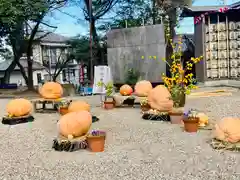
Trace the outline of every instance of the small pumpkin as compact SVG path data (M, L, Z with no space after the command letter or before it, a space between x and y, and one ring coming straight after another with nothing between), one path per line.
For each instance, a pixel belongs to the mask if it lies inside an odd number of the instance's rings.
M87 102L83 101L74 101L72 102L71 102L68 108L68 112L72 112L85 111L90 111L91 107L90 106Z
M148 103L152 109L157 110L161 112L168 112L172 111L173 107L173 101L171 99L171 95L167 88L166 87L162 85L158 85L149 92L147 97L148 101Z
M56 82L47 82L39 89L39 93L43 98L48 99L57 99L62 97L63 93L63 89L61 85L62 84L60 84Z
M142 80L142 81L137 82L134 88L135 90L135 94L140 97L147 97L149 92L153 89L151 82L146 80Z
M220 121L216 123L214 133L214 137L219 140L227 142L234 143L240 142L240 118L227 117L220 120Z
M73 112L63 115L60 119L58 123L58 126L59 134L67 138L72 137L79 137L85 135L89 130L91 126L92 122L92 117L89 111L79 111L77 112Z
M132 94L133 90L131 86L126 84L125 84L121 86L120 89L120 94L124 96L128 96Z
M7 104L6 109L6 110L9 116L18 117L28 115L31 113L32 109L32 105L30 101L26 99L22 98L17 99L12 100Z
M203 113L198 113L197 116L199 119L199 125L200 127L204 127L208 125L209 121L209 119L207 115Z

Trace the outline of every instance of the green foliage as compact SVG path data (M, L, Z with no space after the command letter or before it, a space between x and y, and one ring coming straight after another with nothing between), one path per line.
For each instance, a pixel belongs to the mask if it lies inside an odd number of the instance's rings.
M136 84L140 77L140 75L139 71L138 71L133 68L129 68L126 73L126 77L125 82L127 84L132 85Z
M112 82L107 82L109 83L105 84L101 81L100 80L97 84L98 87L104 87L106 91L106 96L108 97L112 95L113 94L113 90L114 86Z

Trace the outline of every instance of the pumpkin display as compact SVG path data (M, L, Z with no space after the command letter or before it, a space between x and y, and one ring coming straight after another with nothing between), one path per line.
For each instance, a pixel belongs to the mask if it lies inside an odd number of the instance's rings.
M26 99L20 98L21 99L16 99L12 100L7 104L6 109L7 112L9 116L18 117L26 115L29 115L31 113L32 109L32 105L30 101Z
M220 120L220 121L216 123L214 133L214 137L219 140L232 143L235 143L240 141L240 118L227 117Z
M63 93L63 89L61 85L62 84L60 84L56 82L47 82L39 89L39 93L43 98L48 99L57 99L62 97Z
M140 97L147 97L149 92L153 89L151 82L144 80L137 82L134 89L135 89L135 94Z
M58 124L58 126L59 134L67 138L72 137L79 137L85 135L89 130L91 126L92 122L92 117L89 111L78 111L78 112L74 112L68 113L62 116L59 121Z
M167 88L166 87L162 85L158 85L150 91L147 98L148 98L148 103L152 109L159 110L157 111L163 112L167 112L172 111L173 107L173 101L171 99L171 95Z
M83 101L75 101L71 102L68 108L68 112L72 112L85 111L90 111L90 107L91 108L89 104L87 102Z
M131 86L126 84L125 84L121 86L120 89L120 94L124 96L128 96L132 94L133 90Z
M197 116L199 119L199 126L202 127L206 127L204 126L208 125L209 121L209 119L207 115L203 113L198 113Z

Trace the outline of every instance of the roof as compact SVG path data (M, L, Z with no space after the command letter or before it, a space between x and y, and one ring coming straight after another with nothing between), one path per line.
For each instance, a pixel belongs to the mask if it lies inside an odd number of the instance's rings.
M8 60L6 61L0 62L0 71L5 71L10 65L12 61ZM39 63L35 61L33 61L33 70L37 70L44 69L44 67ZM21 58L20 63L24 68L27 68L28 66L27 61L26 59L22 59ZM18 66L16 66L14 70L20 70Z
M206 12L213 11L217 11L221 8L227 7L222 5L220 6L192 6L191 8L185 7L184 6L183 10L181 14L181 17L193 17L195 13L196 14L200 14Z
M197 14L201 14L205 12L213 11L213 12L217 13L220 8L224 8L226 7L231 10L235 10L235 11L240 9L240 1L237 2L230 5L211 6L192 6L191 8L185 7L184 6L183 10L181 14L181 17L192 17Z
M42 32L38 32L35 37L37 38L35 39L42 37L40 40L40 42L46 42L61 43L65 43L70 40L70 38L54 33L50 32L52 33Z

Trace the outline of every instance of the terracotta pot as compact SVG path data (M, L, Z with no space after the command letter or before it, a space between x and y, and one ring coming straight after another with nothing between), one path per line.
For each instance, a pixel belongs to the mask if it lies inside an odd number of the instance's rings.
M150 108L151 107L147 104L143 104L145 105L141 105L141 110L144 112L149 110Z
M170 116L170 120L172 124L182 124L183 122L183 113L171 113Z
M185 119L183 120L184 124L184 128L186 132L191 132L189 133L193 132L197 132L198 130L198 128L199 118L187 118L189 119Z
M105 103L104 101L104 108L108 110L111 109L115 108L114 107L114 102L110 102L106 101Z
M68 108L66 107L60 107L59 109L59 113L62 115L64 115L68 113Z
M107 136L88 136L87 139L88 146L90 151L95 152L102 152L104 151L105 143L105 137Z

